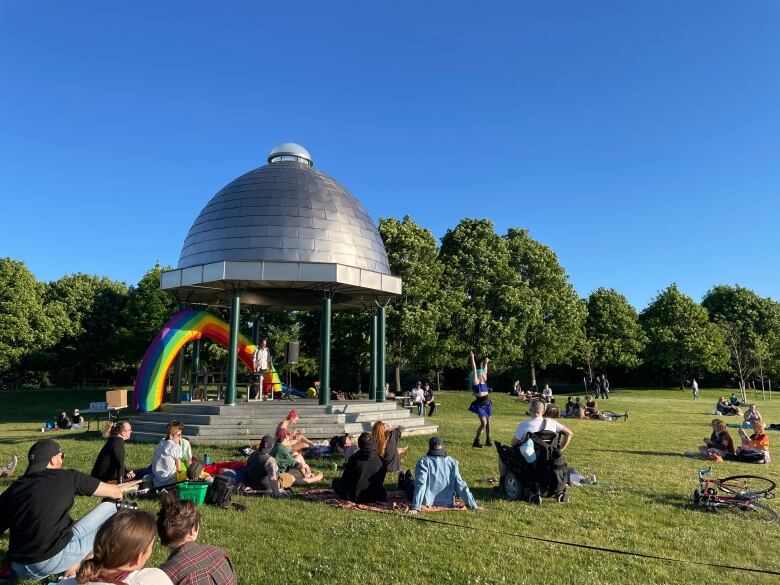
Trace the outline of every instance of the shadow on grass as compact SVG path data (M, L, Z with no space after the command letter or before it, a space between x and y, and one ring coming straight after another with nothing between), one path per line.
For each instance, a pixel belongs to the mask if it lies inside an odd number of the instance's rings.
M687 458L684 454L680 452L659 451L641 450L628 450L606 449L599 449L600 451L605 452L620 453L624 454L641 455L645 455L661 457L674 457Z

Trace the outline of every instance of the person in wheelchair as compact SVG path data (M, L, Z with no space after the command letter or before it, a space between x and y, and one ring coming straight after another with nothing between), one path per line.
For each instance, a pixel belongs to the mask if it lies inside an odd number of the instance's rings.
M518 425L510 446L497 443L496 447L499 455L499 471L500 479L499 488L512 500L523 498L540 505L542 497L552 496L562 502L567 500L566 489L568 470L561 454L568 446L573 436L573 432L557 421L544 417L546 405L540 400L533 400L529 409L532 418Z

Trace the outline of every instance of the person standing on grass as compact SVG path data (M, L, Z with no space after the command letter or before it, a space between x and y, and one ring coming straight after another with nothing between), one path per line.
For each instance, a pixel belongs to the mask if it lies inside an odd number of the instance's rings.
M694 400L700 399L699 387L696 379L694 378L692 381L692 396Z
M493 445L490 435L490 421L492 414L492 402L489 396L490 390L487 385L489 358L483 359L481 371L477 369L474 354L472 350L470 357L472 368L472 391L475 398L468 409L479 417L480 425L478 429L472 445L475 448L482 448L481 436L484 429L486 436L486 446L492 446Z
M119 486L107 484L76 470L62 469L64 454L58 443L52 439L43 439L33 444L28 453L28 466L24 475L12 483L0 496L0 535L9 529L10 535L7 556L15 573L23 579L37 580L64 572L66 577L72 577L84 559L92 553L93 543L98 530L117 510L116 502L103 502L75 523L68 513L74 504L76 495L91 496L119 500L123 496Z
M600 390L602 399L609 399L610 387L609 382L605 373L601 374Z
M167 561L159 568L168 575L174 585L237 585L237 579L230 560L222 549L215 546L197 544L201 521L201 514L193 502L178 500L170 494L164 494L161 503L161 507L157 517L157 529L161 543L169 548L170 554Z

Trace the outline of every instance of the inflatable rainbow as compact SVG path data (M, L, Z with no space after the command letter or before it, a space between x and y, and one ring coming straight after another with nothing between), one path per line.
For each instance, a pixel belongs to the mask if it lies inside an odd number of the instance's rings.
M162 402L165 382L167 372L176 357L186 343L205 336L226 347L229 341L229 326L225 321L206 311L191 309L185 309L172 316L155 337L145 354L135 381L133 396L135 409L143 413L156 410ZM249 369L253 371L253 355L255 348L243 335L239 335L238 356Z

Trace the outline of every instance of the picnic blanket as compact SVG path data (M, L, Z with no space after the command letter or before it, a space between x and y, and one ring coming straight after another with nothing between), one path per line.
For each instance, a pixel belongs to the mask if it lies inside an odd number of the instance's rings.
M780 431L780 425L776 424L768 424L765 428L765 432L774 431ZM730 428L734 428L737 429L742 428L746 430L750 428L749 424L746 427L744 423L742 424L730 424L726 425Z
M367 504L360 504L339 498L332 489L311 489L300 494L301 498L312 501L325 503L333 507L379 512L394 511L408 512L411 508L411 502L405 491L398 491L388 492L388 500L384 502L378 502ZM420 512L462 511L468 509L462 501L456 501L455 507L447 507L435 506L422 508Z

